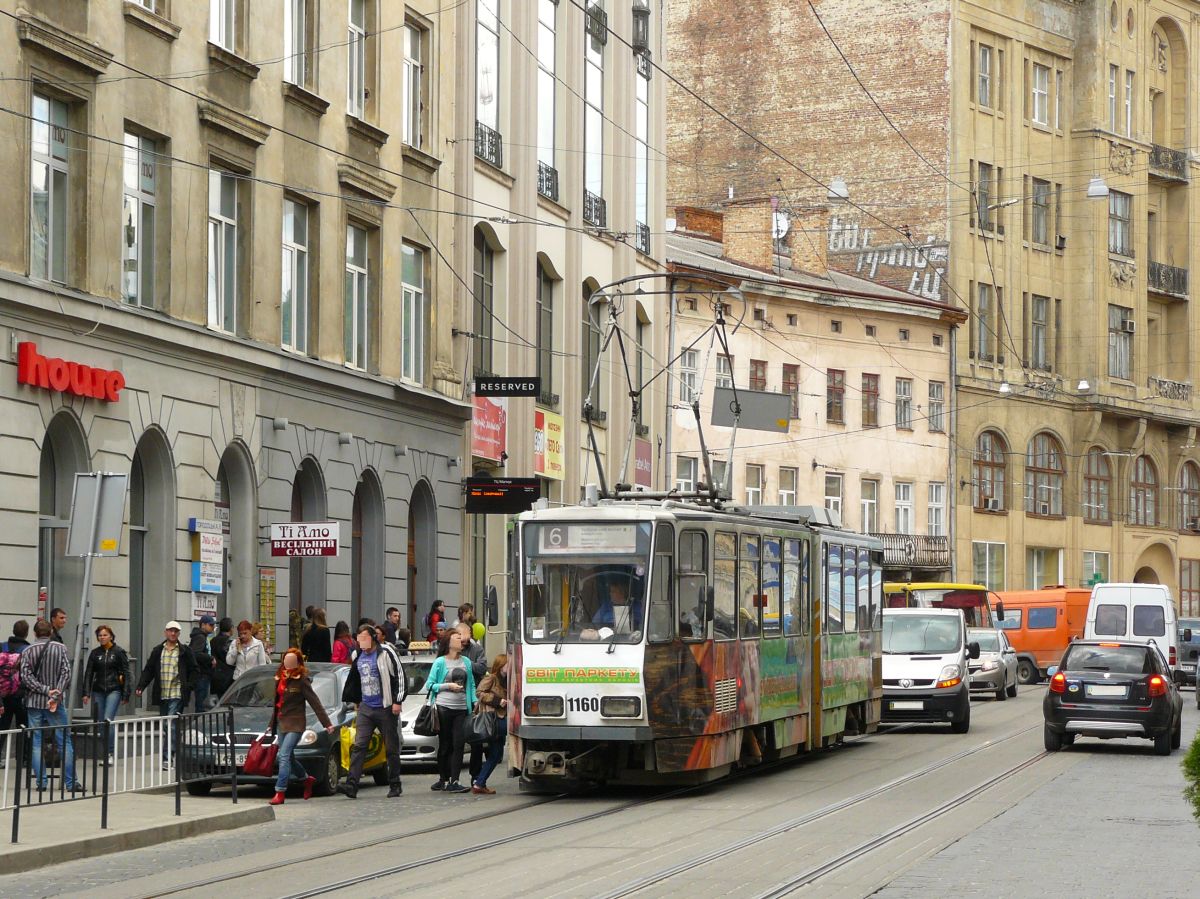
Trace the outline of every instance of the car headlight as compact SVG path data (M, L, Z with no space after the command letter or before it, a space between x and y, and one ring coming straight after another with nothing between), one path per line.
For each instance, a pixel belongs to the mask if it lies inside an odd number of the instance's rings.
M318 736L316 731L309 729L304 731L298 742L298 745L303 746L311 745L317 741Z
M955 686L961 682L962 678L962 669L958 664L945 665L939 675L938 681L936 686L939 688L946 688Z
M600 713L602 717L623 718L641 718L641 703L639 697L630 697L614 696L612 697L602 697L600 703Z
M999 666L999 662L995 660L987 660L982 663L981 670L985 672L996 670Z
M523 703L524 715L532 717L562 717L564 713L564 702L562 696L525 696Z

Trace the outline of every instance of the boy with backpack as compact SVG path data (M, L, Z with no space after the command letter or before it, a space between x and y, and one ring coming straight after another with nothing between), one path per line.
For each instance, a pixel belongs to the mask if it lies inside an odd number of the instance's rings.
M27 726L27 717L21 697L19 669L21 652L29 645L28 641L29 625L26 620L19 620L14 624L12 636L8 640L0 645L0 702L3 706L3 712L0 716L0 731ZM0 767L4 766L7 753L0 749Z

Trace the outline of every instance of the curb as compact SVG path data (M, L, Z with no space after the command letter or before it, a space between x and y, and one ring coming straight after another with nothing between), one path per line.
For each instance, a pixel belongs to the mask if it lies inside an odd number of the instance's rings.
M274 809L267 804L256 805L196 819L181 818L169 823L132 831L104 833L51 846L28 847L0 853L0 875L25 872L60 863L146 847L169 841L269 822L275 820Z

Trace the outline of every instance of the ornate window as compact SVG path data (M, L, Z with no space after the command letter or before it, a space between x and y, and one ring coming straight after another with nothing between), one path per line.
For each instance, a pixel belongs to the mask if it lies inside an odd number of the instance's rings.
M1025 470L1025 513L1043 516L1062 516L1062 500L1064 473L1062 449L1057 440L1049 434L1042 432L1034 436L1027 447Z
M1005 496L1008 447L1004 439L996 431L983 431L977 439L973 464L974 508L991 511L1000 511L1006 508Z
M1134 461L1130 484L1130 499L1128 519L1130 524L1149 526L1155 526L1158 522L1158 482L1156 469L1153 462L1147 456L1140 456Z
M1098 448L1092 448L1087 455L1084 468L1082 508L1084 521L1108 523L1111 519L1111 472L1105 452Z
M1200 468L1193 462L1185 462L1180 474L1179 490L1180 502L1180 530L1200 531Z

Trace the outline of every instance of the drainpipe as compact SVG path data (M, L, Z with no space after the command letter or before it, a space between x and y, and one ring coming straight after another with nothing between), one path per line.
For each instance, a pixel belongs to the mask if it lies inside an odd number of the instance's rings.
M667 361L668 369L666 376L666 416L664 425L665 439L665 448L664 461L660 468L660 489L666 491L673 485L673 477L669 468L672 450L674 381L669 370L674 356L676 317L676 303L675 298L676 278L671 276L668 280L669 317Z
M949 371L949 418L947 435L948 439L947 443L949 482L947 487L948 539L951 578L960 583L966 581L959 576L957 565L957 499L958 487L956 443L957 429L957 325L952 325L950 336Z

